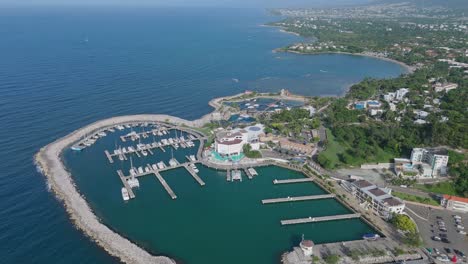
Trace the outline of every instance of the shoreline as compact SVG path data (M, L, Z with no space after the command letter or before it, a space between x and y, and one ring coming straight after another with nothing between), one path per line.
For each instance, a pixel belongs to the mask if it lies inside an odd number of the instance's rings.
M369 57L383 60L392 62L398 64L407 70L407 74L409 74L413 73L416 69L416 67L412 66L409 65L403 62L393 59L374 55L370 54L361 53L339 52L340 51L335 52L329 51L319 52L309 53L296 51L284 50L280 49L282 48L278 48L273 50L273 52L286 52L304 55L309 55L332 54L338 54L351 55ZM289 31L284 27L280 26L268 25L263 25L265 26L278 28L278 32L289 34L293 34L303 39L307 38L300 35L300 34L295 32Z
M417 67L411 66L403 62L393 59L385 57L378 56L370 54L362 53L338 52L340 51L333 52L331 51L317 52L311 53L295 51L275 49L274 52L281 52L292 53L302 55L315 55L336 54L341 54L346 55L357 56L373 58L391 62L397 64L401 66L406 70L406 74L413 74Z

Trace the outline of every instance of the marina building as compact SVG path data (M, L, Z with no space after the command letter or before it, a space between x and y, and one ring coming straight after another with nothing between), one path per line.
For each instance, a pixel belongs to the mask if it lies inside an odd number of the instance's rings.
M455 196L448 195L444 195L441 200L441 206L442 206L447 209L459 211L467 213L468 211L468 198L464 198Z
M356 180L351 182L347 181L343 181L342 184L343 188L345 189L355 196L362 206L373 211L377 215L387 220L391 218L393 214L402 214L405 207L405 204L399 199L391 195L391 189L387 188L380 188L373 184L365 180Z
M293 142L285 138L281 138L279 141L279 145L281 149L298 153L298 154L311 155L313 154L315 150L315 146L312 144L308 143L304 144L295 142Z
M259 138L264 135L264 126L260 124L255 125L247 127L242 129L238 128L233 130L221 131L216 134L215 145L215 151L222 156L229 156L238 155L242 152L244 144L250 144L253 150L258 150L260 147L260 143Z

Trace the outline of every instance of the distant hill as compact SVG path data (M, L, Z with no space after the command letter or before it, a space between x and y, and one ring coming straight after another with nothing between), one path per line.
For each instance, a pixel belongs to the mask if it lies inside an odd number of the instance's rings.
M373 4L381 4L385 3L388 4L403 3L407 3L418 7L421 8L438 7L442 7L450 9L468 9L468 0L375 0L370 3Z

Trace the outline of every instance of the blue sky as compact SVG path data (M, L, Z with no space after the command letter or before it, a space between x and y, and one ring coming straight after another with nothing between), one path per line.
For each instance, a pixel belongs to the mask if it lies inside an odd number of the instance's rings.
M212 6L235 7L312 7L323 6L344 5L369 2L371 0L0 0L0 5L20 5L24 6L45 5L115 5L138 6L145 6L149 5L156 6Z

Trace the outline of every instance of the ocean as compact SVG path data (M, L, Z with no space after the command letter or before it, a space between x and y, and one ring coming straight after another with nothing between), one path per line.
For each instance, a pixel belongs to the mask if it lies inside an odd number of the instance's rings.
M0 123L2 127L0 134L0 251L1 263L113 263L117 262L73 227L62 205L49 190L45 178L35 169L32 156L43 146L93 121L117 115L148 113L170 114L189 119L195 119L212 110L207 104L210 98L237 93L247 89L266 91L276 91L282 88L308 95L340 95L350 85L366 77L385 78L399 75L405 71L400 65L372 58L343 55L328 55L306 56L271 52L277 48L302 39L294 35L281 33L277 29L260 25L279 19L262 10L244 9L106 8L102 7L84 8L0 8Z

